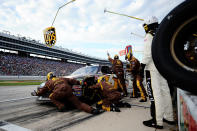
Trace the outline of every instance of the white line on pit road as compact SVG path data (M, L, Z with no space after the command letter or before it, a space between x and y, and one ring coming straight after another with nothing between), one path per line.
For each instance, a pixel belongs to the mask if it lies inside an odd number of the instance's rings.
M1 130L5 131L3 130L7 131L30 131L32 130L21 127L17 125L15 125L5 121L0 121L0 130Z

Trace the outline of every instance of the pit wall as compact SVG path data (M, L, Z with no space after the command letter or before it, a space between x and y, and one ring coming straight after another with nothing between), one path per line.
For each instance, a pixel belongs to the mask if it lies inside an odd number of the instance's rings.
M46 80L46 76L0 76L0 80Z

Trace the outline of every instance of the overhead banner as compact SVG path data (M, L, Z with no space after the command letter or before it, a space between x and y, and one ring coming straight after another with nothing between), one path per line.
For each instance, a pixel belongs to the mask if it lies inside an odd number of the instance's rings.
M44 35L45 44L50 47L54 46L56 42L56 34L55 27L49 27L47 28L43 31Z

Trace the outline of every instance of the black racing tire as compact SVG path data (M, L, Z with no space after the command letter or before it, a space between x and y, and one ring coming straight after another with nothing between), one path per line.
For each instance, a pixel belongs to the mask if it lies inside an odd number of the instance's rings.
M157 68L162 75L169 81L173 82L175 86L177 86L192 93L197 94L197 51L192 54L193 50L197 48L197 0L187 0L182 3L173 9L162 21L153 40L152 47L152 52L153 60ZM190 47L185 49L185 46L190 46L193 41L194 45L190 52ZM189 52L186 56L185 52ZM187 56L191 54L194 56ZM186 42L192 42L188 44Z

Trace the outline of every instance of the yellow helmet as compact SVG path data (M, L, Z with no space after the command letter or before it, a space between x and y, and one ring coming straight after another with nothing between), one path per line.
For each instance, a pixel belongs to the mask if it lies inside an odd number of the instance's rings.
M98 84L104 77L104 76L100 76L97 80Z
M119 59L119 56L116 54L114 57L114 59Z
M49 80L53 78L54 77L56 77L53 72L49 72L47 75L47 80Z
M98 76L97 83L100 83L98 82L103 81L108 82L109 80L109 75L104 75L99 77Z

